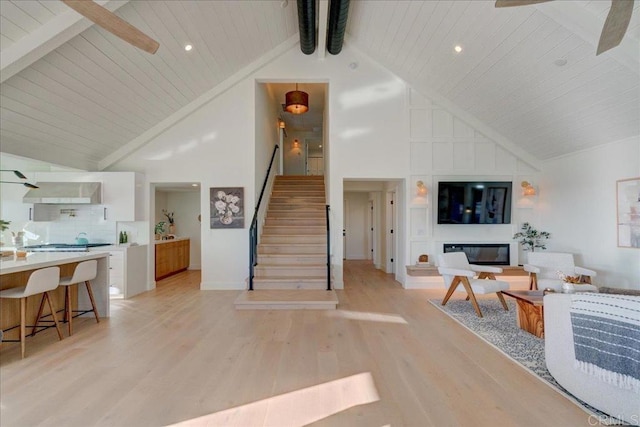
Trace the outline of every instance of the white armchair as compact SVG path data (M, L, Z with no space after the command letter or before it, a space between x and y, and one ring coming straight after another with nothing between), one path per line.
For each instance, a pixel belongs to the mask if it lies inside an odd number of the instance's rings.
M559 271L568 276L580 276L580 282L585 284L579 285L580 291L593 291L597 292L597 287L591 285L591 278L596 276L596 272L592 270L577 266L574 263L573 255L569 253L537 252L530 252L528 255L528 263L524 265L524 270L529 273L529 280L530 290L551 288L558 292L562 292L562 281L558 276L557 272Z
M491 266L469 264L466 254L462 252L453 252L451 253L445 253L438 256L438 271L443 277L445 284L448 290L442 302L443 307L448 302L454 291L460 287L467 292L467 300L470 300L478 316L483 317L482 313L477 301L475 294L483 294L496 293L504 309L508 310L507 306L501 291L510 289L507 282L496 280L495 273L502 273L502 268Z

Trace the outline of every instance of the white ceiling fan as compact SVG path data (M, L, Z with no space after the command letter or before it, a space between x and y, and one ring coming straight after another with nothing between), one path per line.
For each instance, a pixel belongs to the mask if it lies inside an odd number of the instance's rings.
M142 32L110 11L91 0L60 0L65 4L77 12L101 27L134 46L151 54L155 54L159 47L159 43Z
M611 7L608 14L600 37L596 55L600 54L619 45L625 34L632 16L634 0L611 0ZM521 6L547 2L553 0L496 0L495 7L499 8L502 7Z

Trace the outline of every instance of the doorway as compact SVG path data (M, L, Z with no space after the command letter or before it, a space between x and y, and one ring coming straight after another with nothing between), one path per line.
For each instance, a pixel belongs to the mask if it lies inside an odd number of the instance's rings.
M152 227L152 240L154 244L149 258L151 261L149 277L156 277L156 266L155 245L160 244L165 241L189 239L189 256L187 262L189 270L201 270L201 235L202 231L201 187L200 183L181 183L173 182L171 183L158 183L152 184L153 197L150 216L153 220ZM173 227L169 226L170 216L173 220Z

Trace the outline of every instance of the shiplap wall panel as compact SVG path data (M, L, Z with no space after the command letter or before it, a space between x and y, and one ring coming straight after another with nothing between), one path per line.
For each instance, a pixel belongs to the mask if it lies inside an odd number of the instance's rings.
M453 147L453 168L456 170L474 170L475 164L475 146L474 142L470 141L460 142L457 141L452 143Z
M410 148L411 157L410 162L410 169L412 173L423 174L429 174L433 168L432 159L432 150L431 143L412 142Z
M432 117L432 126L433 130L432 137L449 137L453 136L453 118L451 114L447 111L442 109L434 109Z
M423 109L412 109L410 112L410 137L413 139L424 139L431 136L431 124L429 119L430 115L430 111Z
M480 171L495 170L496 164L496 144L493 142L479 141L477 140L474 145L475 153L475 160L474 168Z

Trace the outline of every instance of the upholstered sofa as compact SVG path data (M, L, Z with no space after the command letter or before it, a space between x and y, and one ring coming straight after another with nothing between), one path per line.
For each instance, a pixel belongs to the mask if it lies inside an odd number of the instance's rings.
M617 326L624 325L630 336L640 333L640 296L588 293L581 294L547 294L544 298L545 353L547 368L556 381L569 392L579 399L614 418L621 419L633 425L640 425L640 388L637 378L640 361L632 365L636 373L631 376L614 373L591 364L584 364L584 338L593 339L592 330L579 323L580 314L595 322L606 323L600 321L618 318L631 323L614 322ZM615 370L628 372L629 365L626 360L627 365L622 369ZM602 360L608 363L611 357L607 354ZM632 352L639 347L631 344ZM592 304L580 306L581 303ZM628 314L634 312L630 319ZM579 357L575 355L582 352Z

